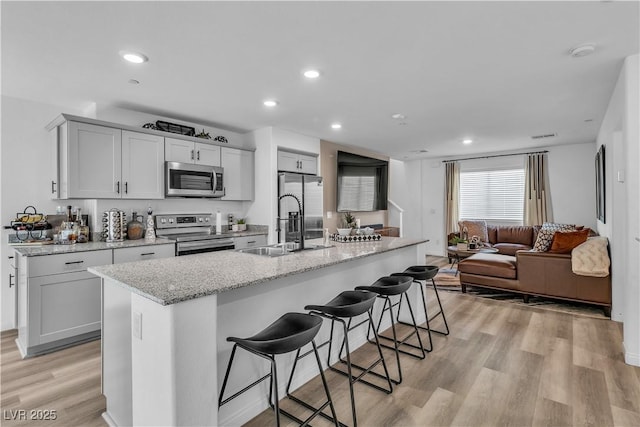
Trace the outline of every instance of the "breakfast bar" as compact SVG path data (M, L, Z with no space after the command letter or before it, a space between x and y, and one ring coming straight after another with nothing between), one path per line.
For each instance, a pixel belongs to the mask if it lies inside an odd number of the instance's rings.
M103 393L106 397L107 410L103 416L110 425L241 425L268 407L267 396L268 383L254 388L218 411L218 394L232 345L225 340L229 336L247 336L260 330L286 312L304 312L304 305L324 303L340 292L361 285L369 285L379 278L418 263L418 246L426 240L384 237L378 242L336 243L333 247L295 252L280 257L270 257L230 251L215 252L166 259L93 267L88 270L102 278L103 306L102 325ZM264 375L268 366L240 353L236 358L238 367L228 387L235 391ZM318 374L314 360L301 360L293 386L298 387ZM366 330L363 325L353 341L353 349L366 343ZM317 341L327 339L329 332L325 325L318 336ZM413 288L410 297L413 305L418 303L418 292ZM320 355L326 360L326 352Z

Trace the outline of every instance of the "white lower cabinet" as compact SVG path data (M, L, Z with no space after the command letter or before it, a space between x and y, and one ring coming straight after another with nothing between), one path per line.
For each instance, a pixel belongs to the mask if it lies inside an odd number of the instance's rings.
M253 236L242 236L233 238L235 247L235 249L241 249L250 247L254 247L263 246L267 245L267 235L255 235Z
M23 357L34 356L100 337L101 333L102 300L101 279L87 271L88 267L158 258L174 257L175 253L175 244L162 244L51 255L27 256L15 252L15 261L18 273L15 279L18 287L18 347Z
M27 257L16 253L19 274L18 281L18 332L18 344L23 357L32 356L50 351L55 348L63 347L100 336L101 324L101 280L85 270L90 266L112 264L112 249L77 253Z

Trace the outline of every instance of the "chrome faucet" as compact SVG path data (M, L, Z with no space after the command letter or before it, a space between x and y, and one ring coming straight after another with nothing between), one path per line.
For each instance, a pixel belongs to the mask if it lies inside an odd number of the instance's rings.
M299 210L298 211L298 217L300 224L299 230L300 234L300 245L299 250L304 250L304 221L303 208L301 200L295 195L291 193L287 193L282 195L278 199L279 201L286 197L291 197L295 199L298 205ZM278 217L278 231L280 231L280 223L282 219Z

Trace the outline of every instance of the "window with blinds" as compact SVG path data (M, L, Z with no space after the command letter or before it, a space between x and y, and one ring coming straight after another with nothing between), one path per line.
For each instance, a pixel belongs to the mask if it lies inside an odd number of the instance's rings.
M525 177L523 168L516 169L460 171L460 191L459 210L460 220L466 220L479 219L494 223L509 223L521 225L523 220L524 194Z

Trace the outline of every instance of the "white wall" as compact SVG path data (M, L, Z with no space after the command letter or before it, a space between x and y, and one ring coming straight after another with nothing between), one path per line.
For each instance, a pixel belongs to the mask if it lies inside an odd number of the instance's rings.
M640 71L638 55L626 58L598 135L597 144L605 146L606 208L606 223L597 222L600 234L609 237L611 248L613 292L613 309L612 318L623 321L625 356L625 361L630 364L640 366L640 262L640 243L634 239L640 236L640 174L637 167L640 162L640 134L639 81Z

